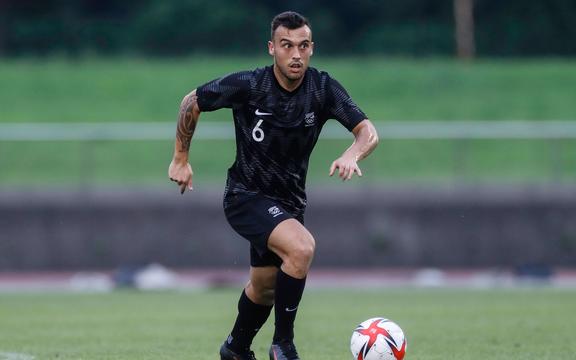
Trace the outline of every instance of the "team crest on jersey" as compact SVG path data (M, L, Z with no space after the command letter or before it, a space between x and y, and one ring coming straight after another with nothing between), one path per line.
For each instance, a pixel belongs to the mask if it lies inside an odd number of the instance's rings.
M283 214L283 212L277 207L279 206L273 206L268 209L269 214L273 216L274 217L276 217Z
M315 113L313 112L309 112L311 113L306 113L304 119L305 123L305 127L314 126L315 124Z

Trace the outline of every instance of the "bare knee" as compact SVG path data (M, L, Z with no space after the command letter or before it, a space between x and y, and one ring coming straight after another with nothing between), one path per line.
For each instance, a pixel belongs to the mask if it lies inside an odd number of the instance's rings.
M313 237L309 234L305 234L296 243L287 253L282 267L285 272L294 277L299 278L304 278L307 274L313 259L315 250L315 242Z
M304 278L307 274L313 258L315 249L315 240L308 230L300 223L294 219L289 219L282 222L274 229L269 238L268 243L268 248L282 258L283 263L281 268L287 274L293 277L300 278Z
M299 242L299 243L288 255L293 262L298 262L304 264L308 264L312 261L314 254L315 248L315 244L314 239L310 236L307 237Z

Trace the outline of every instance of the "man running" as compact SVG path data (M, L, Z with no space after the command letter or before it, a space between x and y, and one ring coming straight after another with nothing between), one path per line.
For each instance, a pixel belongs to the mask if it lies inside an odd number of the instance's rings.
M315 249L315 239L304 225L303 215L306 205L305 182L309 158L324 124L330 119L335 119L354 134L354 143L330 166L329 175L337 174L343 180L350 180L354 175L363 176L357 163L371 153L378 143L378 135L372 123L351 99L343 87L327 73L308 67L314 46L310 22L297 12L288 11L275 16L271 24L271 39L268 43L268 51L274 61L271 66L231 74L204 84L184 97L180 108L174 154L169 170L169 178L178 184L182 194L187 188L192 189L192 169L188 161L190 143L201 112L231 107L235 126L237 152L235 161L229 170L224 198L224 209L226 217L233 229L250 242L250 277L238 303L238 314L231 333L220 349L221 360L256 360L250 348L253 339L275 307L275 330L269 354L271 360L299 359L294 343L294 323Z

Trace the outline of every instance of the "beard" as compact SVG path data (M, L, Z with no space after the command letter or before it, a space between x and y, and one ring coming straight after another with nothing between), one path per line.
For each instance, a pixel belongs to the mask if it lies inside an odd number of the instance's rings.
M304 64L300 63L299 71L296 72L292 71L292 69L290 65L282 66L280 65L276 62L275 64L279 71L286 80L291 81L297 81L303 78L307 68Z

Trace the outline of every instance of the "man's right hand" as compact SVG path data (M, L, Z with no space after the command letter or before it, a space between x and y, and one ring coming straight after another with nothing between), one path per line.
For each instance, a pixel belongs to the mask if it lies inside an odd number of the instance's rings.
M193 191L192 182L192 178L193 172L191 166L187 161L183 162L176 161L173 159L169 166L168 174L171 181L176 182L180 188L181 195L185 192L186 188Z

